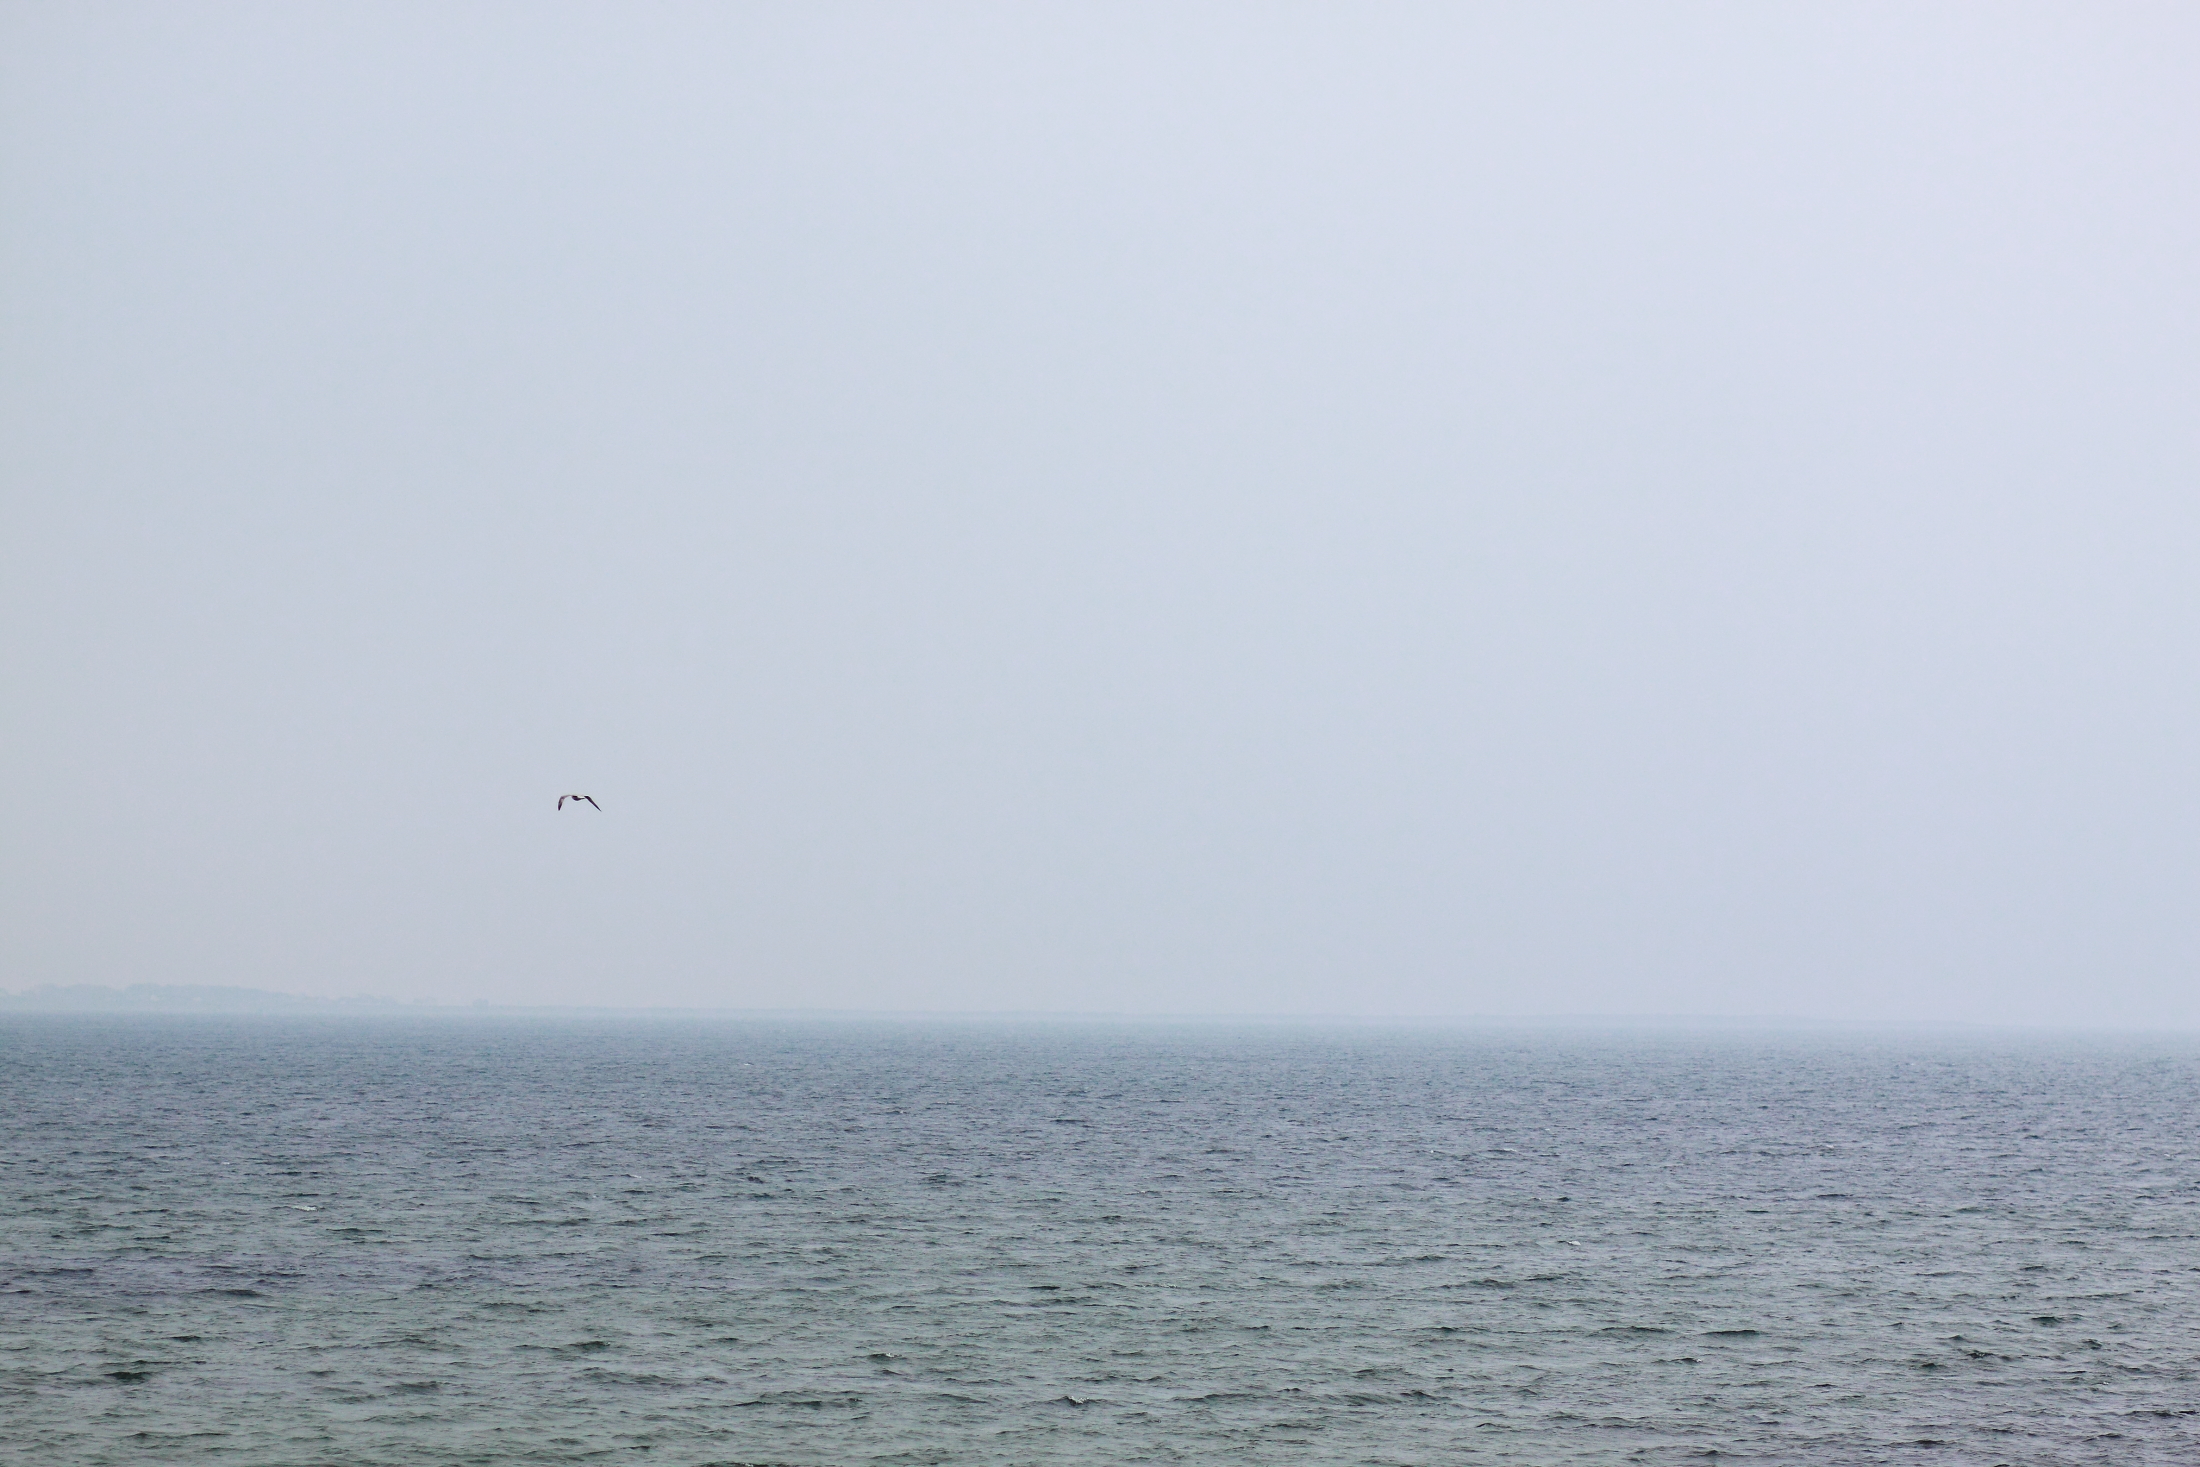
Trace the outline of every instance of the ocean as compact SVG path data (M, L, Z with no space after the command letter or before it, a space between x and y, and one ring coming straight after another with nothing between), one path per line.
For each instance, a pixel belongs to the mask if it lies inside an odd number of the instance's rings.
M45 1467L103 1464L877 1464L1360 1463L2181 1464L2200 1462L2200 1039L1931 1032L1621 1031L1203 1024L13 1016L0 1022L0 1452Z

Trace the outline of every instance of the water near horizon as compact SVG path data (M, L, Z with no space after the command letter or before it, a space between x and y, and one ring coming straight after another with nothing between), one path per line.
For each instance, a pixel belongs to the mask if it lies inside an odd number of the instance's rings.
M2200 1040L1925 1034L1616 1033L1198 1026L15 1017L0 1021L0 1420L16 1460L46 1464L668 1464L1367 1463L2192 1464L2200 1443Z

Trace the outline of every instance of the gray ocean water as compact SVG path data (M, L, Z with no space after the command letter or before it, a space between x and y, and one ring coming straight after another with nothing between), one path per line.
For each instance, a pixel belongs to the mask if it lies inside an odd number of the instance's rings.
M0 1419L13 1460L43 1464L882 1463L2161 1463L2200 1460L2200 1040L1982 1036L1503 1032L1229 1027L87 1018L1 1020Z

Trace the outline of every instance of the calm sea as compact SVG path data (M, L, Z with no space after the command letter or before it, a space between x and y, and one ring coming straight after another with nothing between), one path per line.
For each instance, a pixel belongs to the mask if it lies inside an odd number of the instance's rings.
M1179 1026L18 1018L0 1019L0 1449L29 1464L372 1464L1655 1463L2200 1464L2200 1041L1900 1034L1816 1036Z

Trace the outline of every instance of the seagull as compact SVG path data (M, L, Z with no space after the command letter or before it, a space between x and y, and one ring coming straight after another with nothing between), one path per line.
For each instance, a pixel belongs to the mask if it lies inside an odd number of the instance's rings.
M559 796L557 804L558 810L562 811L563 805L569 801L585 801L600 812L601 808L591 796L583 794L568 794Z

